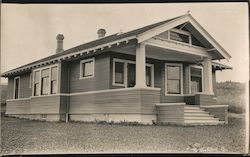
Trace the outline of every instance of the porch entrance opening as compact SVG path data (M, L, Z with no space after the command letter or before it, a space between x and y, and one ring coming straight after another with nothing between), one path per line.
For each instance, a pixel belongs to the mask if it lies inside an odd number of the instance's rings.
M203 86L202 79L202 74L203 72L201 67L191 67L190 71L191 73L191 94L193 94L197 92L202 92L203 89L202 84Z

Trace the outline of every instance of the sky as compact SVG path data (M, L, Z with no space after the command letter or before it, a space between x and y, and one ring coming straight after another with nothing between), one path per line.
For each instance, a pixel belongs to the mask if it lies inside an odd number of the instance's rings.
M66 49L97 39L97 31L100 27L106 29L108 35L122 31L124 32L178 16L185 14L189 9L191 14L214 38L232 57L229 61L220 61L222 63L233 67L233 70L217 71L217 82L230 81L236 81L243 82L248 81L249 73L249 60L248 17L248 7L247 3L183 3L149 4L1 4L1 72L3 72L45 57L54 54L56 49L56 35L60 33L64 35L64 49Z

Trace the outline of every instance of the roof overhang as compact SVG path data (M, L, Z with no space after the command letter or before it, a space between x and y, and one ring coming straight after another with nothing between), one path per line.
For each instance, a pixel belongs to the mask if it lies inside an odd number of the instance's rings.
M212 66L214 70L225 70L229 69L232 70L233 68L229 66L219 63L215 62L212 62Z

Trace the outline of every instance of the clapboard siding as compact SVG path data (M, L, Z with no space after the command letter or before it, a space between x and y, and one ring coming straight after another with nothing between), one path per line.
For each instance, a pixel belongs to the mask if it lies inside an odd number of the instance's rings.
M196 94L195 97L195 104L198 105L215 105L217 104L217 100L213 98L215 98L215 97L214 95L202 94Z
M97 93L78 95L74 95L70 97L70 105L69 112L70 114L74 114L78 113L78 114L82 113L86 114L87 113L140 113L140 90L128 90L124 91L117 91L111 92Z
M183 124L184 122L184 105L178 104L174 105L158 105L156 106L157 114L157 122L162 123L168 123L179 124Z
M101 55L95 56L95 71L94 76L93 78L81 79L80 78L80 62L81 60L72 61L69 65L70 69L70 93L82 92L100 90L109 89L109 82L110 76L109 78L110 70L110 59L108 54L103 54Z
M30 73L25 73L27 74L20 75L20 98L27 98L31 96L32 92L32 88L29 87L30 81Z
M6 114L30 114L31 107L30 106L30 100L29 99L27 100L8 101L7 103L6 110Z
M225 121L226 124L228 121L228 106L223 106L225 107L208 107L210 108L202 107L211 114L215 116L217 119L218 117L220 121Z
M61 75L60 88L60 92L63 93L69 93L69 87L68 74L70 74L70 71L68 66L68 62L62 62L61 65Z
M141 112L144 114L156 114L155 104L160 103L160 91L152 90L141 90Z
M14 84L14 77L9 77L8 80L7 93L7 101L9 99L13 99Z
M35 114L39 113L50 114L55 113L59 113L60 103L60 96L58 95L54 95L56 96L50 96L36 97L32 97L30 100L30 113Z

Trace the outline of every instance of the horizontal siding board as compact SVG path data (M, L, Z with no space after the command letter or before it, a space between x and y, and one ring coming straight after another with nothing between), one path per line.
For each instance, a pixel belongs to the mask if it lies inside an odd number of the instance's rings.
M69 113L71 114L82 113L86 114L87 113L140 113L140 91L138 90L131 90L127 91L119 91L113 92L99 93L95 93L83 95L79 95L71 96L70 99L70 104Z
M40 97L32 97L30 100L30 108L31 106L30 112L34 114L42 113L46 114L44 113L59 113L60 103L60 96L56 95L57 96Z
M30 100L20 100L18 101L11 101L7 102L6 110L6 114L30 114Z

